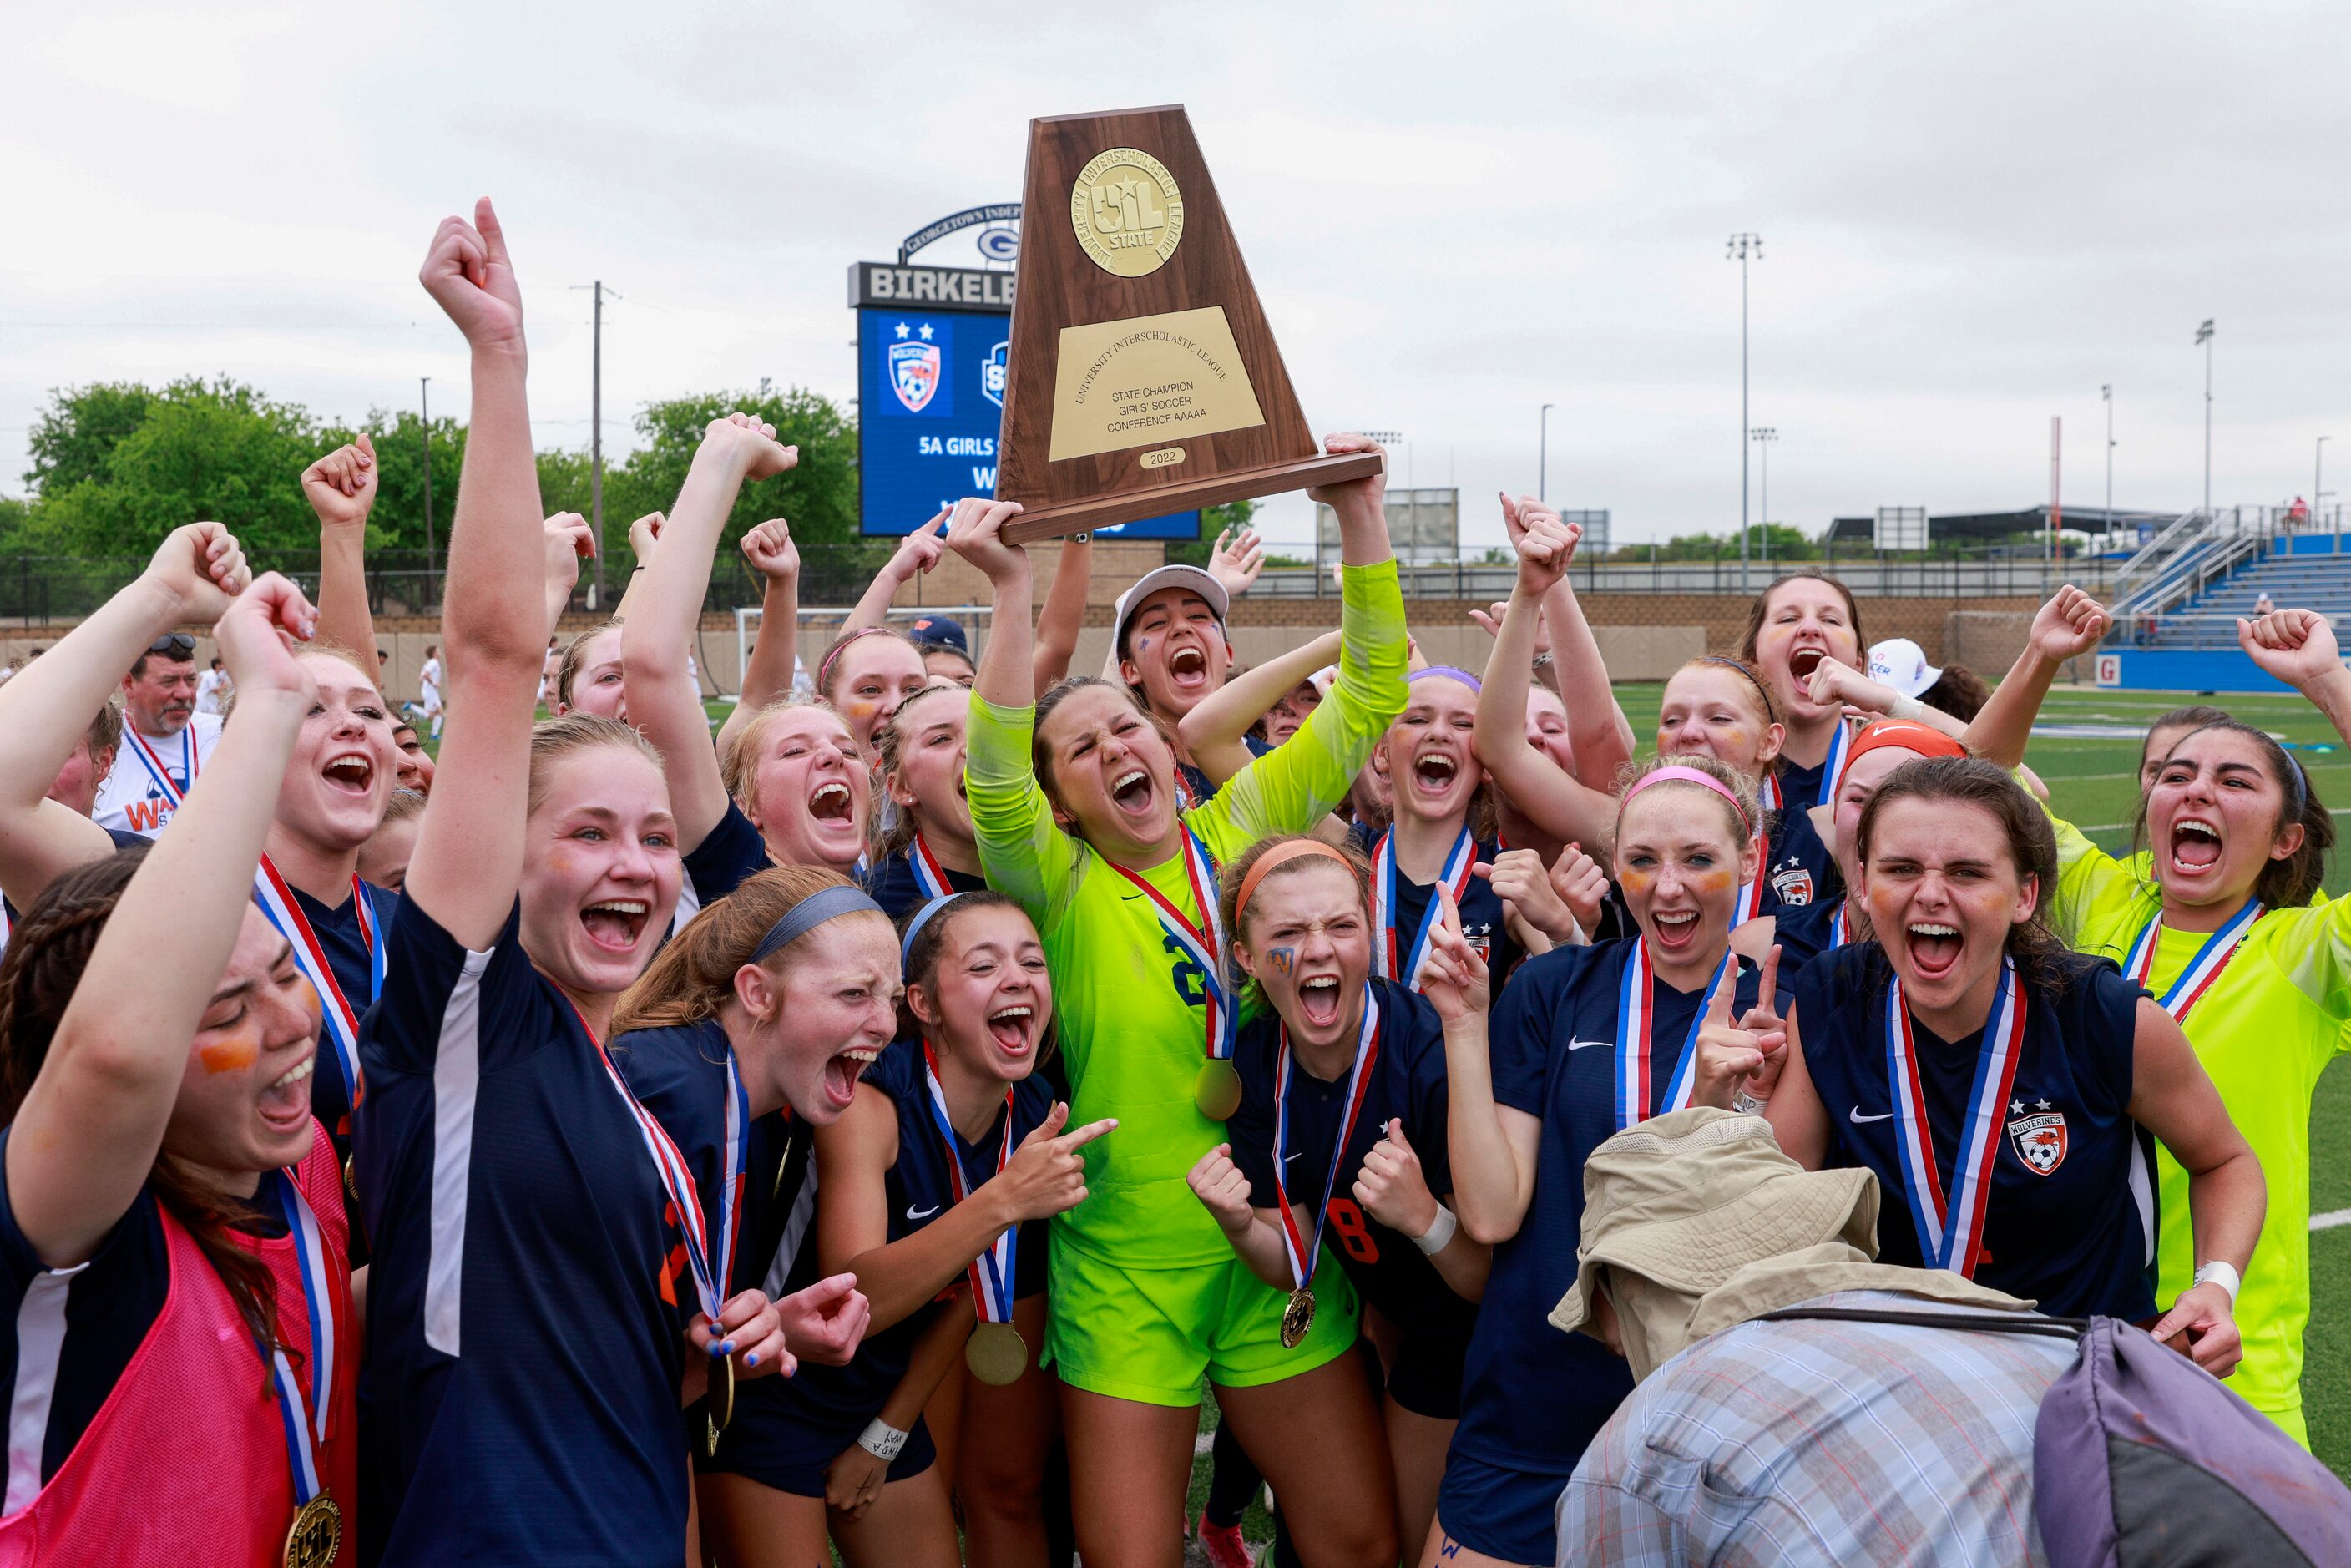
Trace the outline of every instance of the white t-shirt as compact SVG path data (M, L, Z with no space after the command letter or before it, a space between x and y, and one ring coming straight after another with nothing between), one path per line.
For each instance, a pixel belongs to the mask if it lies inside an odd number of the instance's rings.
M151 768L159 763L181 794L188 789L191 755L197 772L216 748L225 721L217 715L196 712L180 735L162 741L138 735L126 718L122 738L112 768L98 789L91 817L101 827L122 829L152 838L168 823L176 809L175 801L156 779Z
M428 706L439 704L442 666L437 657L426 659L421 669L419 678L423 699Z
M230 689L230 683L225 672L207 668L198 675L195 703L195 712L210 715L221 715L223 695Z

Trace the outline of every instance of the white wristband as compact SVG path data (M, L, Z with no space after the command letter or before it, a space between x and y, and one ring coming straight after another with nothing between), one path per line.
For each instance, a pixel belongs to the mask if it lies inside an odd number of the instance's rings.
M2241 1288L2241 1277L2232 1265L2223 1260L2214 1260L2203 1263L2195 1270L2190 1288L2209 1282L2219 1283L2228 1294L2232 1311Z
M1454 1237L1458 1225L1457 1218L1449 1208L1439 1203L1436 1218L1427 1230L1416 1239L1416 1244L1424 1254L1433 1257L1443 1249Z
M858 1437L858 1445L875 1457L886 1462L893 1460L899 1456L910 1436L909 1432L893 1427L876 1416Z
M1898 719L1912 721L1920 721L1926 710L1926 706L1915 697L1897 695L1888 712L1888 716Z

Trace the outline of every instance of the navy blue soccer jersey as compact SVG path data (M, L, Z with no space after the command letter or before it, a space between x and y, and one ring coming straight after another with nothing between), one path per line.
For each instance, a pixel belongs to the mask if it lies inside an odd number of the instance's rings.
M730 799L726 813L703 841L682 857L683 871L700 908L731 894L745 880L773 864L759 831Z
M2056 994L2028 986L2023 1041L2008 1102L1997 1113L2000 1125L1976 1280L2061 1315L2105 1314L2137 1321L2154 1314L2156 1212L2152 1138L2129 1117L2137 1001L2145 994L2108 960L2065 954L2066 985ZM1830 1125L1827 1164L1875 1170L1884 1194L1877 1236L1882 1261L1917 1268L1923 1260L1897 1138L1886 1040L1887 960L1875 942L1846 946L1808 966L1797 980L1795 1013L1805 1064ZM1949 1193L1959 1135L1978 1066L1981 1030L1961 1040L1940 1040L1912 1015L1911 1027L1940 1182Z
M1502 985L1524 953L1506 929L1504 903L1489 880L1472 874L1458 902L1464 937L1484 956L1497 988ZM1422 925L1434 895L1434 884L1415 882L1399 868L1395 880L1396 900L1389 917L1394 926L1393 948L1401 965ZM1367 856L1374 855L1384 831L1358 823L1350 830L1357 843ZM1476 841L1473 862L1490 865L1501 849L1495 840ZM1389 933L1374 932L1374 941L1386 943Z
M1442 1019L1426 999L1393 981L1375 979L1369 983L1381 1012L1380 1053L1352 1135L1340 1160L1325 1212L1323 1238L1364 1297L1406 1334L1431 1333L1466 1338L1478 1309L1455 1294L1417 1244L1362 1211L1352 1192L1364 1155L1383 1137L1389 1119L1400 1119L1432 1193L1442 1202L1452 1190L1447 1141L1447 1086ZM1235 1162L1249 1182L1251 1205L1270 1209L1280 1205L1273 1178L1274 1092L1281 1024L1270 1011L1243 1026L1235 1056L1244 1096L1226 1127ZM1345 1113L1346 1082L1315 1078L1293 1055L1289 1093L1289 1137L1283 1176L1293 1205L1311 1207L1332 1170L1332 1148Z
M1768 856L1762 871L1763 890L1759 914L1774 914L1784 908L1803 906L1840 897L1844 890L1841 874L1828 848L1815 830L1808 811L1792 806L1779 813L1771 826L1767 842Z
M329 968L355 1014L364 1014L374 1000L376 983L373 962L360 923L358 897L348 897L332 908L289 883L288 888L323 950ZM351 1154L351 1097L340 1056L329 1036L323 1035L313 1080L313 1114L327 1129L340 1162ZM401 894L363 882L359 884L368 899L376 939L381 944L393 923ZM353 1268L368 1261L363 1251L354 1258Z
M865 867L860 879L868 894L879 904L893 922L901 921L909 911L919 908L928 899L913 869L911 846L906 852L882 857ZM951 893L980 892L987 886L984 876L942 866Z
M914 1348L933 1311L928 1307L866 1338L845 1367L803 1364L793 1377L758 1380L738 1385L737 1420L726 1431L713 1468L780 1486L812 1462L819 1467L849 1445L881 1409L910 1365ZM891 1102L897 1119L898 1157L886 1177L889 1242L904 1240L942 1216L955 1202L942 1139L931 1114L920 1042L904 1039L892 1044L860 1078L860 1092L877 1091ZM1024 1222L1015 1249L1016 1298L1033 1297L1045 1290L1047 1222ZM1033 1075L1013 1090L1012 1140L1014 1148L1049 1115L1054 1097L1040 1077ZM966 1180L975 1188L994 1176L1004 1128L1001 1112L977 1145L956 1137ZM782 1293L805 1288L823 1276L815 1246L801 1247Z
M1498 1246L1469 1350L1456 1448L1477 1460L1508 1469L1565 1476L1573 1471L1584 1448L1633 1385L1627 1364L1588 1335L1562 1333L1545 1320L1576 1276L1585 1160L1616 1129L1616 1039L1621 979L1634 943L1623 940L1534 956L1497 1000L1490 1026L1489 1049L1495 1102L1538 1117L1541 1124L1535 1185L1529 1207L1514 1238ZM1664 1108L1673 1068L1703 1004L1703 990L1686 993L1652 980L1651 1114ZM1734 998L1735 1012L1753 1006L1761 977L1742 963Z
M519 906L486 951L469 952L410 896L391 928L386 984L361 1032L368 1092L357 1113L358 1186L374 1249L364 1376L362 1522L367 1560L397 1564L481 1562L675 1564L682 1548L689 1502L678 1395L684 1330L696 1304L664 1186L632 1111L573 1005L535 970L518 940Z
M1780 810L1786 814L1803 813L1821 802L1826 763L1804 768L1783 755L1774 776L1781 801Z
M1837 921L1846 906L1844 896L1839 894L1807 904L1780 907L1775 913L1775 941L1782 949L1779 974L1791 983L1807 964L1836 944Z

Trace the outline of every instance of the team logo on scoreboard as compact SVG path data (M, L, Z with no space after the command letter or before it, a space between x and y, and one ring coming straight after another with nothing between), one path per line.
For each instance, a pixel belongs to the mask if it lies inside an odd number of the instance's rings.
M929 340L934 329L926 324L922 329L923 341L904 340L889 343L887 359L892 390L908 413L920 413L933 401L943 381L943 358L941 345ZM907 329L903 323L896 329L903 338Z
M2033 1174L2047 1176L2063 1163L2068 1149L2067 1128L2063 1112L2043 1111L2008 1122L2007 1130L2018 1155ZM2038 1104L2047 1106L2045 1099Z
M981 367L981 389L985 396L998 407L1002 406L1007 382L1008 362L1008 340L993 346Z

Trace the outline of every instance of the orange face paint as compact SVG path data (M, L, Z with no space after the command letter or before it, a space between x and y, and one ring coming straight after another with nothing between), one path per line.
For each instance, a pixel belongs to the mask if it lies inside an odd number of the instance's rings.
M1632 869L1625 869L1618 875L1620 883L1627 892L1648 893L1653 887L1656 880L1653 873Z
M217 1075L222 1072L249 1069L258 1058L258 1043L249 1038L239 1038L200 1046L197 1051L199 1061L208 1074Z
M1693 884L1701 894L1716 894L1729 889L1733 884L1733 874L1730 871L1716 870L1696 873L1690 879Z

